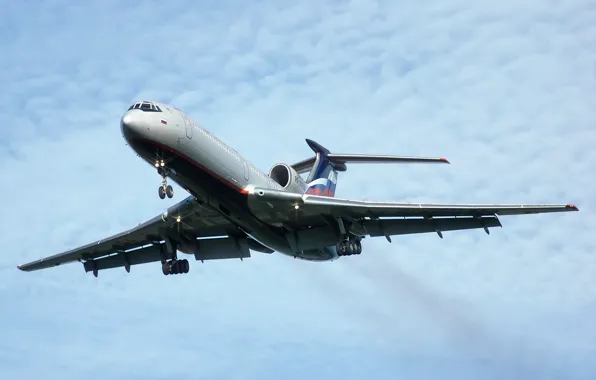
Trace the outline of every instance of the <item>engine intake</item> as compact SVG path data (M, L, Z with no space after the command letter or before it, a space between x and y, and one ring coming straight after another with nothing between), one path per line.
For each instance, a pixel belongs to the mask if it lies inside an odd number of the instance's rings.
M289 165L282 163L278 163L271 168L269 172L269 177L275 182L281 186L285 190L291 192L303 194L306 190L307 186L306 183L298 173Z

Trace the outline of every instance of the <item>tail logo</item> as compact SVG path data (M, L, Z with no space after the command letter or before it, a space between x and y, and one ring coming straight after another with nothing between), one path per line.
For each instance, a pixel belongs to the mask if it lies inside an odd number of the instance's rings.
M337 173L335 170L331 170L326 178L320 178L316 179L309 183L307 189L306 194L313 195L327 196L332 197L335 195L335 191L337 182Z

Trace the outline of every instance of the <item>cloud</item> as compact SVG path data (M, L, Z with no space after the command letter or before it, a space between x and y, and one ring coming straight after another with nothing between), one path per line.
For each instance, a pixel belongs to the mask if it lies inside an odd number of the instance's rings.
M6 7L2 34L0 164L4 187L0 297L1 311L0 378L31 377L60 372L60 378L196 378L297 377L386 378L592 378L596 370L592 362L595 338L591 328L595 310L593 212L596 133L594 129L596 54L592 46L596 35L594 6L587 0L561 2L514 1L489 4L461 0L395 3L391 1L313 1L207 2L199 6L188 1L126 3L109 0L77 5L62 1L16 2ZM361 199L504 203L530 202L577 203L580 213L502 218L504 229L450 233L441 240L434 234L365 241L364 255L327 264L306 263L276 255L259 255L243 262L192 263L191 275L169 278L153 265L104 272L96 280L76 264L34 273L18 273L15 265L117 233L163 211L169 205L155 196L160 178L126 146L117 124L123 111L138 98L156 99L178 106L265 171L274 163L299 161L311 153L303 139L312 138L336 152L446 156L451 166L352 166L340 178L337 196ZM178 187L175 201L185 196Z

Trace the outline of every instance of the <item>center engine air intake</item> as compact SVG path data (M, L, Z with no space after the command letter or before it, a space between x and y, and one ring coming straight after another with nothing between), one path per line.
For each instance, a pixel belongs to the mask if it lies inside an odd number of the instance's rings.
M305 182L299 174L289 165L282 163L278 163L271 168L269 172L269 176L272 180L278 184L285 190L291 192L303 194L307 187Z

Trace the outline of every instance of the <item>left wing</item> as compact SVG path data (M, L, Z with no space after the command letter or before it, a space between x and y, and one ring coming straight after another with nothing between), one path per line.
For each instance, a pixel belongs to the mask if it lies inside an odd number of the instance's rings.
M376 216L381 217L434 217L465 216L478 217L488 215L513 215L546 213L570 211L579 211L574 204L454 204L420 203L378 202L360 201L308 195L304 199L304 207L310 210L325 213L338 214L354 217Z
M254 202L262 202L270 217L274 215L276 219L296 228L311 224L315 225L323 221L329 222L329 218L341 218L361 226L372 236L385 236L410 233L436 232L441 236L440 231L476 228L484 228L488 233L488 227L501 226L497 218L498 215L514 215L578 211L574 204L452 204L360 201L322 196L293 194L269 189L254 189L253 196Z
M215 212L201 205L191 196L170 208L164 213L153 218L130 229L114 235L68 251L20 265L18 269L25 271L34 271L77 261L84 262L86 271L91 271L96 263L101 263L101 269L126 266L132 265L161 260L162 255L169 255L165 240L171 238L177 241L196 244L196 239L202 237L224 236L237 229L235 226ZM213 259L219 257L209 257Z

